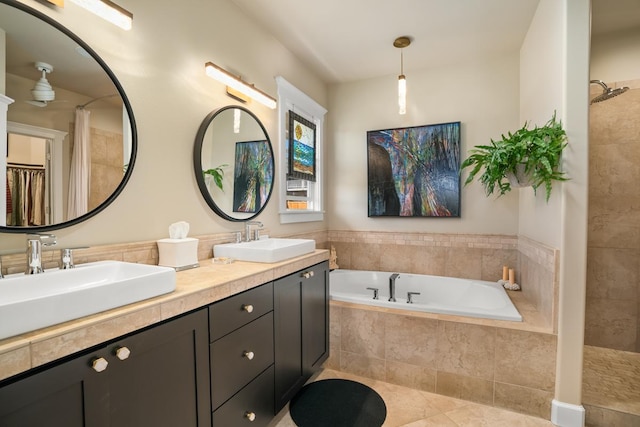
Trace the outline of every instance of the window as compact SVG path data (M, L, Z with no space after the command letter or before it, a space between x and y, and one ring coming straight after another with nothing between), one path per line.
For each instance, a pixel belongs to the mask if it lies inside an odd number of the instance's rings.
M322 203L323 157L323 136L324 116L328 111L279 75L276 79L278 89L279 155L278 170L280 223L288 223L322 221L324 213ZM315 130L315 138L309 138L310 143L302 148L309 149L307 153L313 163L309 167L314 173L308 176L297 171L290 171L289 150L289 130L291 118L301 122L304 129L308 131Z

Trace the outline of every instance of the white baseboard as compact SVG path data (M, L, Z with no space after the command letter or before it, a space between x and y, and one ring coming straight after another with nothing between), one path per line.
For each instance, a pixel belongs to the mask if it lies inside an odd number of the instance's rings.
M581 405L575 405L562 402L552 399L551 422L557 426L562 427L584 427L585 423L585 408Z

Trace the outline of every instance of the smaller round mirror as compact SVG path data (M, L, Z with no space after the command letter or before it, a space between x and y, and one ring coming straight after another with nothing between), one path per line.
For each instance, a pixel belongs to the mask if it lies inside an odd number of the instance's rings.
M265 207L272 193L274 173L274 155L269 137L263 125L255 115L245 108L237 106L228 106L212 112L204 120L197 133L194 149L194 166L197 183L206 202L219 216L231 221L245 221L256 217Z

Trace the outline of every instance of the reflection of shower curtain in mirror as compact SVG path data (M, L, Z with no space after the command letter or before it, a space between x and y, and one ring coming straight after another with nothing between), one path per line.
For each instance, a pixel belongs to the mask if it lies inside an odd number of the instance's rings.
M69 191L67 215L68 221L88 213L91 168L90 129L90 112L78 106L76 109L74 132L74 140L69 185Z
M8 226L30 226L45 225L45 199L45 169L26 168L7 166L7 183L11 199L10 210L8 207L6 220Z

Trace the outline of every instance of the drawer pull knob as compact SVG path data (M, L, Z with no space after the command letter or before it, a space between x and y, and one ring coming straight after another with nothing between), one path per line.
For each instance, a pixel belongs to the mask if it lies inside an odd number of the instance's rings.
M129 357L131 353L129 349L126 347L121 347L116 350L116 354L117 358L121 360L125 360Z
M248 360L252 360L253 359L255 355L254 352L250 351L244 351L243 356L244 357L248 359Z
M245 418L252 422L256 419L256 414L253 412L245 412Z
M242 306L242 310L246 311L248 313L252 313L254 309L253 305L249 304L246 304Z
M314 272L313 271L309 271L301 274L305 279L308 279L314 276Z
M102 357L98 358L97 358L92 361L92 368L97 372L102 372L107 369L108 364L107 360Z

